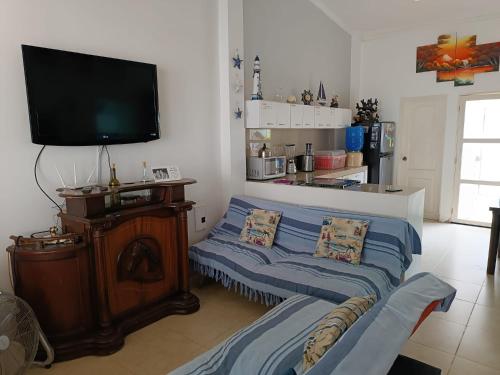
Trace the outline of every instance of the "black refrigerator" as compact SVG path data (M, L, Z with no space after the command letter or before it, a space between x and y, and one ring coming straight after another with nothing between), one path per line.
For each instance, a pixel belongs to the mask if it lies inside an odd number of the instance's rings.
M363 150L363 155L364 163L368 168L368 183L387 185L392 185L394 162L395 132L395 122L377 122L365 127L365 140Z

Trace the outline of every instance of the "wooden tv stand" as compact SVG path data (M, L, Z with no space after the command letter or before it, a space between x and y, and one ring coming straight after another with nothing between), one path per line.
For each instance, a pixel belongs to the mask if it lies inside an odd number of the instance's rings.
M54 348L56 362L86 355L108 355L123 347L125 335L170 314L187 314L199 310L199 299L189 292L189 276L187 213L195 202L185 200L184 187L197 181L191 179L184 179L176 182L127 184L104 191L97 187L89 193L84 193L80 190L62 190L59 195L65 198L67 211L60 215L64 233L74 233L76 239L73 243L42 246L18 242L7 249L11 255L11 266L13 271L15 292L32 306L46 335Z

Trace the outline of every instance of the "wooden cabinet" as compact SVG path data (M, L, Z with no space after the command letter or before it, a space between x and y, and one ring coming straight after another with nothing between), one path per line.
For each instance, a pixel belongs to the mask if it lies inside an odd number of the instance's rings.
M315 119L314 118L314 107L310 106L306 106L304 105L302 106L303 112L303 128L311 129L314 128L314 123Z
M266 128L270 129L277 128L285 129L289 128L296 129L320 129L343 128L350 126L351 122L352 112L350 109L303 105L299 104L292 104L260 100L246 101L245 112L245 124L246 128Z
M290 104L260 100L246 101L246 128L290 128Z
M352 122L352 111L351 109L339 108L332 108L332 127L335 128L345 128L350 126Z
M328 107L314 107L315 109L315 128L332 128L333 126L332 110Z
M196 182L189 178L177 182L127 185L104 192L98 189L86 195L79 191L64 191L60 195L66 199L67 212L60 215L63 229L81 239L70 244L41 248L17 244L9 247L15 292L32 306L46 335L54 348L56 361L65 360L85 355L106 355L118 350L124 343L124 336L167 315L192 313L199 308L199 300L189 291L189 273L187 223L187 212L195 203L184 199L184 186ZM129 197L139 190L149 192L144 196L138 195L135 201Z
M276 117L276 128L290 128L290 104L286 103L274 103L273 105L275 109Z
M290 107L290 122L291 128L299 128L303 129L314 128L314 107L310 106L291 104Z

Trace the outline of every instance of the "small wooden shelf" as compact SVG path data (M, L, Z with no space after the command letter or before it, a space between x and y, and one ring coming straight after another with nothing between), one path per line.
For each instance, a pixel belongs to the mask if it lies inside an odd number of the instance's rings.
M81 189L58 189L59 196L66 199L66 213L72 216L90 218L97 217L112 213L117 211L152 205L167 204L184 201L184 186L196 183L196 180L187 178L182 180L167 182L137 182L125 184L117 187L96 186L92 187L92 191L86 193ZM127 203L128 197L134 192L138 192L136 202L131 201Z

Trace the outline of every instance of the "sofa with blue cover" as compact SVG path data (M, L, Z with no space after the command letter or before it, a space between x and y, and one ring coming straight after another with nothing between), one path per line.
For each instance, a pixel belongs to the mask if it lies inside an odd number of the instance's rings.
M457 290L430 274L422 273L414 276L403 284L393 290L376 303L349 328L345 332L333 346L329 348L309 370L303 371L303 357L304 345L308 337L325 315L337 307L335 303L309 296L297 295L290 297L249 326L242 329L215 347L174 371L169 375L237 375L246 374L279 375L292 374L303 375L386 375L403 346L420 323L433 311L447 311L455 296Z
M419 236L409 223L401 219L369 215L324 208L303 206L266 200L245 196L234 196L231 200L227 211L223 218L210 233L207 239L191 246L189 253L190 261L193 268L202 274L221 282L227 287L237 289L242 293L255 300L260 299L268 305L274 305L289 297L298 294L316 297L335 303L342 303L350 297L374 294L380 299L386 296L401 283L404 273L412 261L412 254L421 254L421 244ZM360 266L313 256L323 220L327 216L331 216L370 221L364 244ZM282 212L272 248L257 246L240 241L239 237L247 215L252 208L257 208Z

